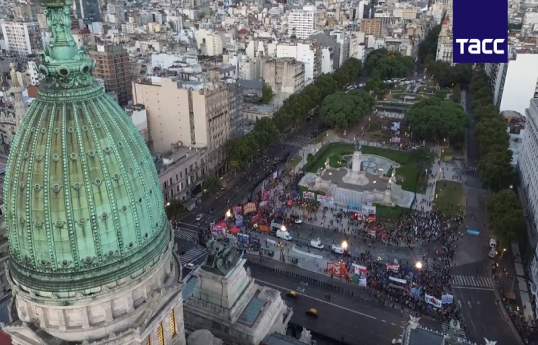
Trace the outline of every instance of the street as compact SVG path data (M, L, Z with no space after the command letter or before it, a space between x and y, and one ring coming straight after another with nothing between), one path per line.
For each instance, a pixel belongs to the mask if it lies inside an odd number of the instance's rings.
M279 290L288 305L293 306L294 314L291 321L295 324L303 326L319 334L341 340L344 336L344 342L351 344L390 344L392 340L400 337L404 328L408 325L409 315L396 306L394 310L389 302L385 307L379 303L364 299L366 289L341 282L341 285L353 291L360 288L361 294L357 293L352 296L348 293L336 292L330 288L287 275L271 272L256 265L246 264L257 283L263 286L268 286ZM426 317L422 317L420 323L427 327L442 330L441 324ZM318 318L312 318L305 312L312 308L318 311ZM263 259L265 265L272 265L279 268L279 263L269 259ZM285 297L288 292L292 290L299 294L296 299ZM328 292L331 296L330 301L324 297ZM305 271L301 270L303 274L312 275Z
M487 226L486 199L486 191L482 188L480 178L477 171L468 171L465 176L466 198L466 209L467 217L464 223L469 229L479 230L479 236L468 235L464 226L461 230L465 235L459 242L454 259L455 267L453 267L451 273L453 277L452 284L455 301L459 306L469 332L469 339L477 343L485 338L496 341L500 344L520 344L521 340L512 324L507 320L508 316L500 306L495 303L499 297L495 293L495 286L488 283L472 286L472 278L484 282L486 277L491 280L490 266L493 261L487 257L488 249L485 244L489 237ZM467 166L473 168L477 166L480 156L475 136L476 121L470 110L471 98L469 92L463 92L462 101L465 105L470 124L466 136ZM459 284L454 284L457 275ZM468 286L462 286L465 282L469 282Z

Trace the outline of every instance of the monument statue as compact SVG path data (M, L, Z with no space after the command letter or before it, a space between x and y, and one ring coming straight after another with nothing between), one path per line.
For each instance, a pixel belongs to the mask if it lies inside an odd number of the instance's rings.
M351 169L347 173L342 179L346 183L354 184L363 186L369 184L369 179L365 175L364 171L361 171L361 165L362 157L361 146L358 140L355 140L355 151L352 156Z
M310 331L305 328L303 328L299 341L306 344L311 344L312 340L312 336Z
M493 341L486 339L488 338L483 338L485 339L485 345L496 345L497 341Z
M227 242L219 241L212 237L205 243L209 253L202 268L213 270L217 270L220 274L225 275L236 266L240 259L239 250L236 239L232 237L227 238Z

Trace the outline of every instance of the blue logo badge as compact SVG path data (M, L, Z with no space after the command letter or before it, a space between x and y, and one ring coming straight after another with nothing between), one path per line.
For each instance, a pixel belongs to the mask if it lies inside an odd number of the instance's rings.
M458 63L508 63L508 0L453 0L453 62Z

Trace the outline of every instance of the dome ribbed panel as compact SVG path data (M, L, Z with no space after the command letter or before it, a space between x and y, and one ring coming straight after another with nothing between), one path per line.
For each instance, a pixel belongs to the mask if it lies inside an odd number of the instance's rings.
M38 98L33 102L18 130L8 163L5 190L5 208L8 225L12 274L15 280L30 287L47 291L69 291L92 288L124 277L155 261L171 240L158 177L148 148L129 117L101 88L93 86L87 90L85 97L62 97L62 92L50 93L40 91Z

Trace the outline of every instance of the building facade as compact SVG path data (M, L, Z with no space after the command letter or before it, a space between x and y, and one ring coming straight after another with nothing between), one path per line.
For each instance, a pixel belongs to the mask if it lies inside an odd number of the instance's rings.
M102 21L98 1L94 0L75 0L76 12L78 19L82 19L85 25L89 25L93 23L100 22Z
M379 38L382 34L382 20L380 19L362 19L360 23L360 31L365 33L367 35L373 35Z
M305 5L302 10L293 10L289 12L288 19L288 29L290 34L295 34L296 38L305 39L309 37L315 29L315 25L317 21L316 11L316 7L312 5Z
M230 124L230 137L234 137L241 136L243 132L243 97L244 92L243 90L242 81L231 78L226 79L226 83L228 87L228 97Z
M25 63L33 57L38 55L38 54L43 48L39 26L36 21L4 21L2 24L2 30L6 46L6 50L15 56L18 62Z
M263 81L268 84L278 98L283 101L291 95L302 90L304 87L305 82L304 73L304 64L292 58L279 58L275 59L264 60L263 65Z
M206 147L208 151L208 168L215 172L224 172L224 143L230 136L230 115L228 89L227 83L221 82L210 83L190 82L182 82L172 78L160 78L156 77L149 81L133 83L134 102L145 106L147 111L150 134L154 151L163 154L170 153L175 146L181 146L202 148Z
M321 74L322 62L322 48L320 44L316 42L305 41L303 42L289 42L279 43L277 46L277 58L285 58L283 57L293 58L303 63L305 67L305 85L309 85L311 83Z
M96 67L94 71L94 76L103 79L105 82L105 90L108 92L116 92L118 96L118 101L120 105L127 105L132 99L132 78L130 70L129 54L121 45L98 45L96 50L89 51L91 58L96 61Z
M504 84L502 88L502 95L499 107L501 111L508 110L516 111L521 114L525 114L525 110L528 106L529 99L538 97L538 49L511 49Z

